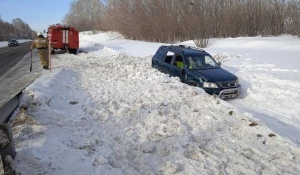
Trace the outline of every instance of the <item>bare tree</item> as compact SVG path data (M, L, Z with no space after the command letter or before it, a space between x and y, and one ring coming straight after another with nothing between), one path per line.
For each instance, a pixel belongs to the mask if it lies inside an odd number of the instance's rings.
M13 38L21 39L22 38L28 39L32 39L32 35L31 34L32 30L29 25L19 18L17 18L12 20L12 23L5 22L0 19L0 40L7 40Z
M66 16L64 18L63 23L67 25L71 25L76 27L79 31L88 30L98 29L101 28L101 18L103 15L104 11L104 7L101 0L78 0L73 2L72 2L70 6L70 10Z
M1 20L0 21L0 40L3 41L10 39L10 38L13 34L13 25L7 22L5 22Z
M285 20L286 26L287 24L287 33L294 35L296 35L300 37L300 17L299 19L300 13L300 1L298 0L297 1L293 1L287 4L286 13L287 11L287 16Z
M284 33L296 35L299 35L299 27L300 21L298 17L300 14L300 0L205 0L110 0L77 0L71 4L71 11L65 16L65 22L77 26L81 30L90 30L95 29L117 31L124 35L127 38L131 39L173 43L185 40L193 40L199 47L204 47L209 43L209 38L220 37L254 36L261 35L265 36L272 35L276 36Z

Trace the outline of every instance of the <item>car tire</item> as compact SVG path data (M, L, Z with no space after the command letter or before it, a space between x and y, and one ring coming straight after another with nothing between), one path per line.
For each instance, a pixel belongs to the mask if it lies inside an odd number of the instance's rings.
M183 77L184 77L183 80L184 83L187 83L188 81L188 77L186 73L185 73Z
M161 68L160 67L156 65L156 66L153 67L155 68L159 71L162 72Z
M188 85L195 87L198 85L194 83L188 83Z

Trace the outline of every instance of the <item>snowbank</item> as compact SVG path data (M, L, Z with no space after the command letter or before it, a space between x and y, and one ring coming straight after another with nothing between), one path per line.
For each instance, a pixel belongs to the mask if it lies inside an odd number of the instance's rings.
M143 49L143 56L136 57L131 55L123 49L118 50L106 39L101 38L108 43L97 43L100 45L87 45L92 41L87 39L85 44L81 46L82 53L78 55L61 54L53 56L53 73L46 72L32 84L24 90L20 106L27 110L23 114L35 121L30 124L20 124L14 127L16 143L18 153L16 159L12 162L15 169L23 174L95 174L108 175L129 174L198 174L300 174L300 150L294 143L282 137L255 118L255 114L244 110L237 105L220 100L206 94L203 90L180 83L177 78L172 78L151 68L151 58ZM127 46L133 43L127 43L121 46ZM159 44L151 43L157 48Z

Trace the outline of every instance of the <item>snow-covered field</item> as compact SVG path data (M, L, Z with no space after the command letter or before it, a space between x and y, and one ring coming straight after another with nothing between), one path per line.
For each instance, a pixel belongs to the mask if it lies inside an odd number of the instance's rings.
M222 67L238 76L242 87L242 93L239 99L224 101L209 96L200 89L183 84L177 79L161 73L151 67L151 57L161 44L126 40L114 33L104 33L94 34L84 31L80 36L80 55L64 54L53 55L53 72L45 71L42 76L24 90L21 100L22 114L15 119L14 130L17 154L11 165L23 175L46 174L98 175L173 174L195 175L204 174L254 174L300 174L300 63L300 39L291 36L242 38L212 39L205 50L224 63ZM190 40L183 44L194 45Z

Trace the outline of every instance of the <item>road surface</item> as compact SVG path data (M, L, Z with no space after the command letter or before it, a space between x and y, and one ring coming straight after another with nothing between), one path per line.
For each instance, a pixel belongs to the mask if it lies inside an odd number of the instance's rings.
M6 47L0 48L0 108L8 101L18 94L21 91L35 80L40 74L42 70L37 53L37 50L34 50L32 55L33 61L32 72L30 72L30 46L31 42L23 42L20 46L10 47Z

